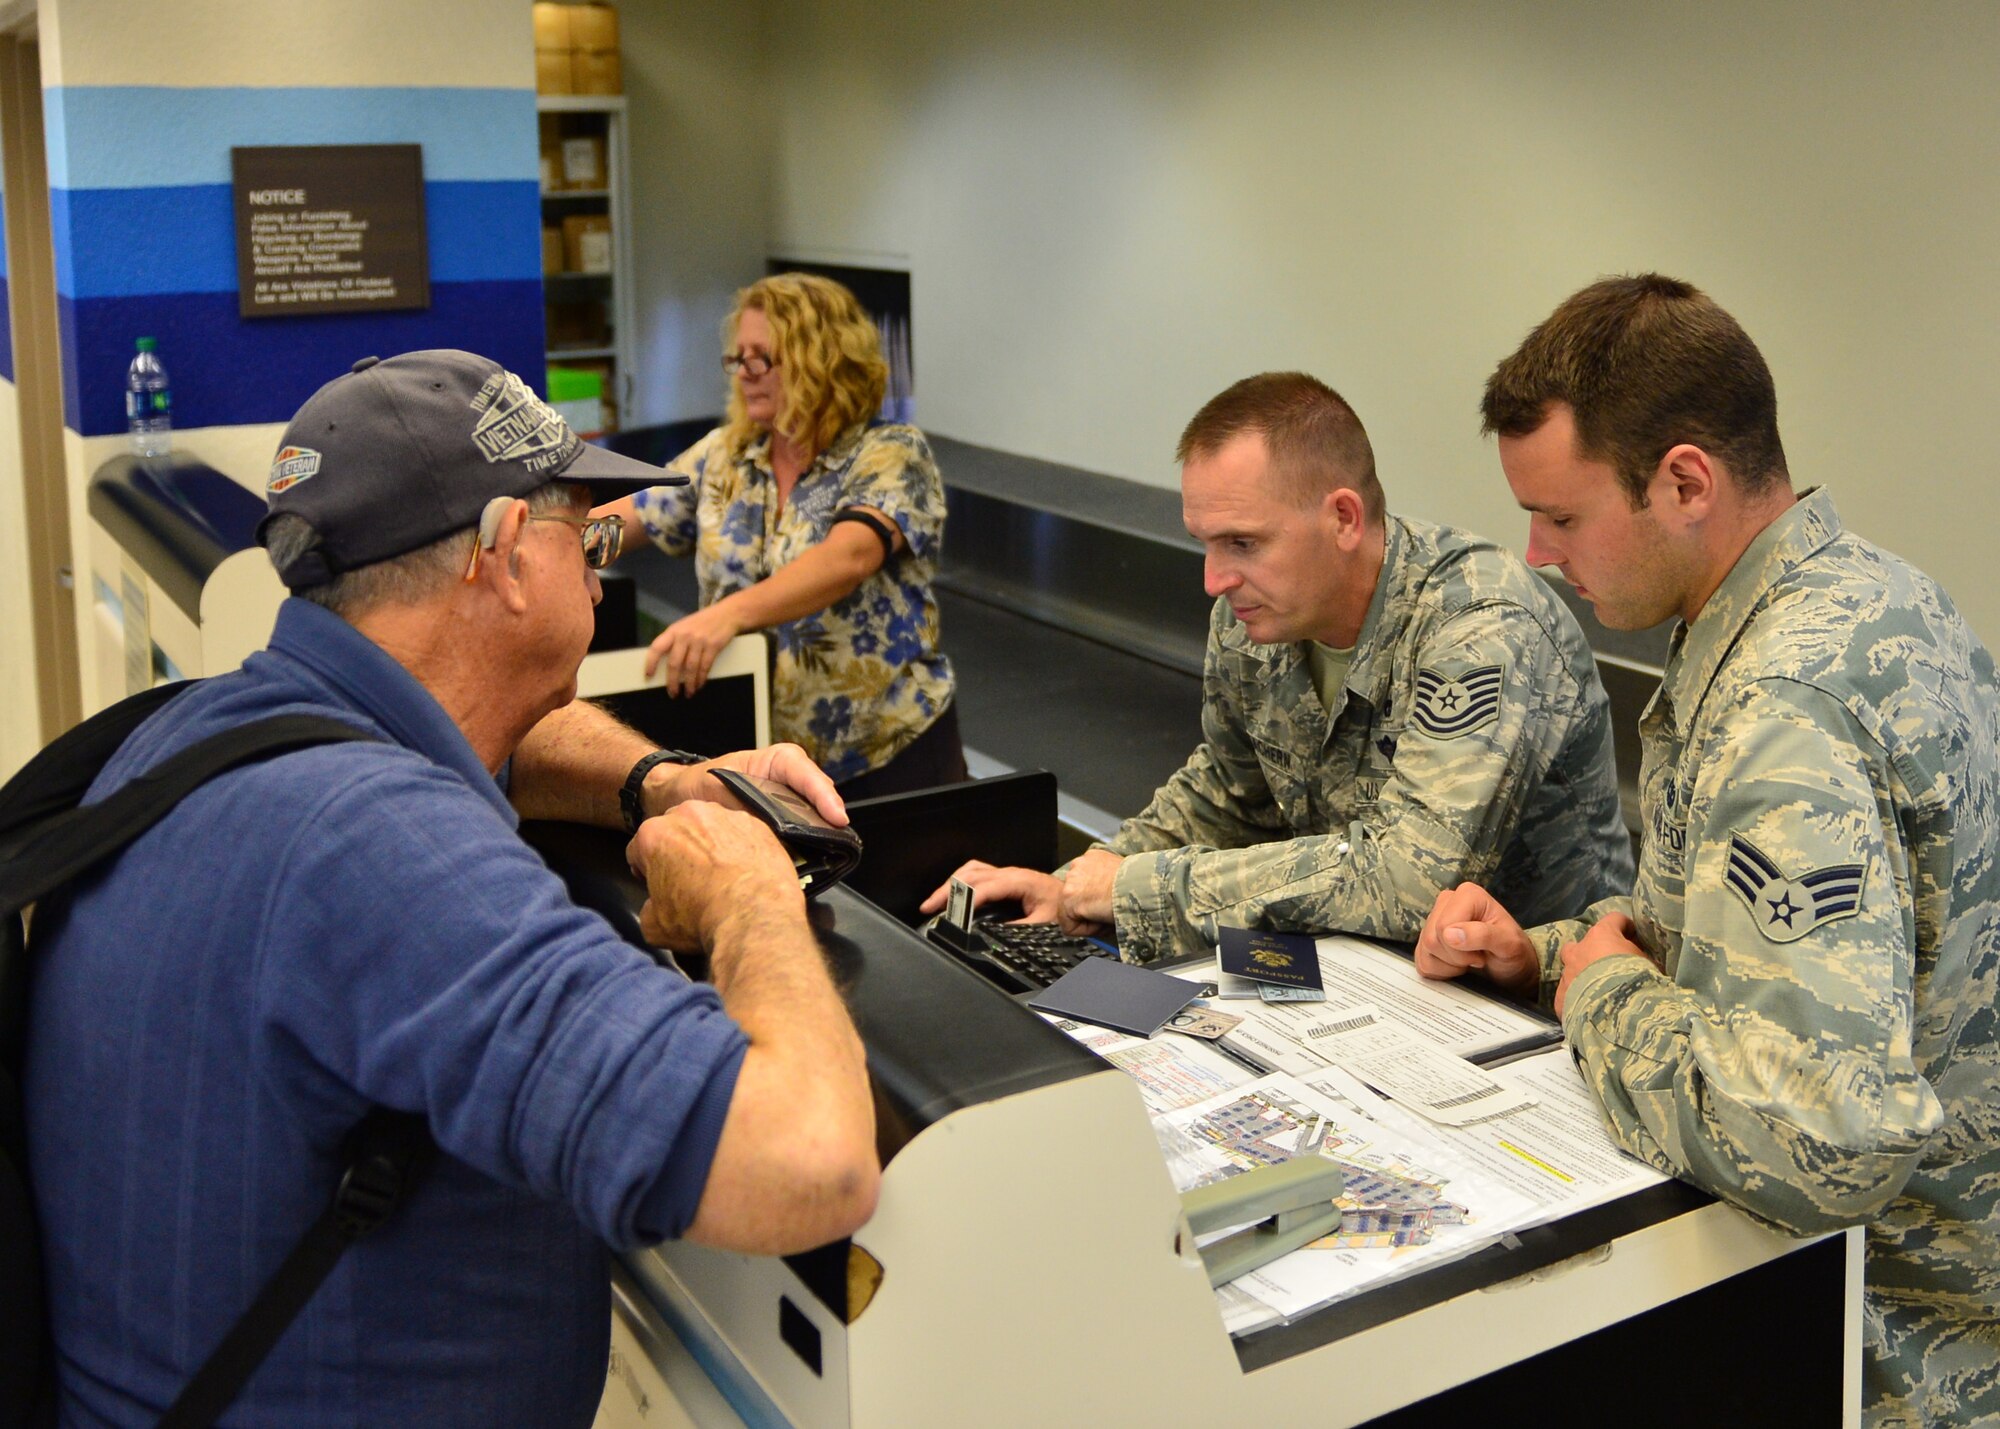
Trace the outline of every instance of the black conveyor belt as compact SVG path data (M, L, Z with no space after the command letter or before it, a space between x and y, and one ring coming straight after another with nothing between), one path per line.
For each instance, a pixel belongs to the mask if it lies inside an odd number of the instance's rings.
M1122 819L1140 810L1160 783L1180 767L1200 739L1200 679L970 598L939 590L944 649L958 673L961 731L966 746L1016 769L1045 768L1056 774L1061 791ZM696 600L691 564L643 549L619 562L638 584L643 604L685 610Z

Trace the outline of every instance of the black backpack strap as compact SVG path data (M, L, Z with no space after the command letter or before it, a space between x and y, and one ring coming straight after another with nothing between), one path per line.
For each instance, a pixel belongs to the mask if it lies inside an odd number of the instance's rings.
M422 1115L375 1109L350 1133L347 1144L348 1167L331 1203L304 1235L160 1421L160 1429L206 1429L234 1399L351 1244L383 1223L427 1174L436 1147Z
M161 685L119 701L71 728L37 753L0 788L0 848L51 815L76 807L99 771L135 729L191 685L191 681Z
M172 756L152 770L129 781L101 802L48 815L32 826L32 838L8 853L0 880L0 910L16 912L110 858L168 814L188 794L220 773L254 760L322 743L373 740L374 736L340 720L314 715L277 716L223 731ZM17 840L29 831L17 830Z
M24 910L114 856L167 815L190 793L223 772L256 760L316 745L377 738L351 724L317 715L276 716L223 731L177 753L92 806L78 806L90 783L130 733L185 686L157 687L106 709L50 744L0 790L0 917L5 923L0 969L0 1073L18 1064L20 1029L3 1015L24 1011L25 959L19 916ZM161 1422L172 1429L206 1429L228 1406L353 1241L383 1223L424 1176L436 1147L423 1116L376 1108L349 1134L345 1148L347 1169L332 1201L182 1392ZM19 1128L3 1128L14 1140ZM16 1165L24 1159L9 1147Z

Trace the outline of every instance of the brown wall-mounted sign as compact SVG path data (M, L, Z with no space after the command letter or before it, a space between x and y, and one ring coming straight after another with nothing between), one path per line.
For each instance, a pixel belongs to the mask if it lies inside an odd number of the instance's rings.
M266 317L430 307L421 147L413 144L231 148L241 317Z

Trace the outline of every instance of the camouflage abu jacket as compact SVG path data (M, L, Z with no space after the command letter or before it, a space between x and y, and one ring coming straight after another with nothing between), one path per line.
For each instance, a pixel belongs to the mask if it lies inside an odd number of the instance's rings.
M635 497L635 509L649 537L671 556L693 554L703 607L762 580L824 539L841 509L860 505L879 510L898 525L906 546L851 593L821 611L772 627L774 658L771 700L772 738L798 743L838 782L884 766L929 727L951 702L955 685L950 663L938 648L940 621L932 584L941 552L946 509L941 479L924 435L911 425L852 426L817 457L779 508L766 435L731 459L717 429L677 458L666 469L689 476L687 486L651 488Z
M1223 599L1214 608L1204 672L1203 744L1107 846L1125 856L1113 892L1120 950L1134 962L1212 952L1218 924L1287 931L1346 931L1413 940L1441 888L1472 879L1556 918L1629 886L1632 864L1618 799L1607 701L1580 629L1556 596L1517 558L1490 542L1453 529L1390 516L1383 570L1355 647L1339 708L1328 712L1315 691L1303 647L1250 641Z
M1874 1425L2000 1423L2000 963L2000 705L1992 660L1936 585L1903 561L1844 531L1828 495L1810 491L1754 541L1693 624L1678 631L1661 691L1643 717L1645 838L1635 895L1531 935L1543 954L1545 995L1554 989L1561 947L1607 911L1628 911L1658 968L1631 957L1602 958L1576 977L1565 1000L1566 1035L1620 1142L1636 1154L1796 1233L1870 1222L1867 1275L1867 1418Z

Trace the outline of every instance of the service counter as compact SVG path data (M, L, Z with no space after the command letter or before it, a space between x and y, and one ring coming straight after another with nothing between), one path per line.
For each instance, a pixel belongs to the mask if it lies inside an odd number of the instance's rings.
M254 493L187 453L155 458L115 456L94 473L86 498L91 642L85 670L87 709L92 712L162 680L225 673L266 643L285 593L253 534L267 507Z
M1854 1423L1859 1405L1861 1233L1795 1241L1679 1183L1657 1186L1238 1340L1225 1333L1136 1085L851 890L834 888L814 904L814 925L868 1049L885 1171L878 1213L850 1241L782 1260L672 1244L625 1257L617 1270L618 1327L602 1425L677 1423L834 1426L1302 1423L1407 1425L1529 1420L1543 1424ZM622 839L608 833L530 828L529 835L586 900L635 933L639 887L622 869Z

